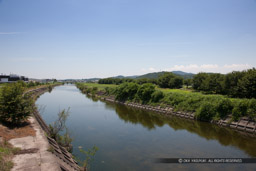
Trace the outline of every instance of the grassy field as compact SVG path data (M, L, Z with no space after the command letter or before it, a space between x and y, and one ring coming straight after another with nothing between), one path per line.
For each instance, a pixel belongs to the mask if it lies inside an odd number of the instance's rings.
M106 87L114 88L118 86L119 85L111 84L106 84L90 83L82 83L89 88L96 87L99 89L97 90L104 90L105 86ZM194 93L196 92L192 92L191 89L186 89L188 90L182 89L174 89L162 88L158 88L158 87L155 89L160 90L165 94L172 92L183 93ZM200 92L199 94L201 94Z
M90 83L82 83L89 88L97 87L99 91L100 90L104 90L106 86L107 87L114 88L118 86L119 85L109 84L104 84Z
M165 94L167 94L171 92L182 93L194 93L189 89L186 90L182 89L173 89L163 88L159 88L157 87L156 89L161 91Z

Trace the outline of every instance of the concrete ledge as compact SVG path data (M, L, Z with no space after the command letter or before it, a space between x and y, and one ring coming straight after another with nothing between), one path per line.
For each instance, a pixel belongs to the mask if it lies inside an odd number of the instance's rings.
M30 117L29 120L31 123L31 125L36 132L36 136L35 137L29 136L21 138L16 138L9 140L9 144L10 142L14 147L18 147L22 149L22 150L35 148L39 150L38 151L34 153L24 154L15 155L13 159L14 165L14 166L11 171L40 171L38 170L45 171L59 171L61 170L57 159L54 154L48 151L49 145L44 133L35 119L36 118Z

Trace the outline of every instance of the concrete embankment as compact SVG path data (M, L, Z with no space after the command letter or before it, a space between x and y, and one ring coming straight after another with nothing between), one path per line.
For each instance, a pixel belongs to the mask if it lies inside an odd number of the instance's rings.
M29 136L21 138L16 138L9 140L9 144L10 142L14 147L18 147L22 150L24 150L28 152L23 154L15 155L13 159L14 166L12 169L13 171L18 170L22 170L26 171L28 170L39 171L37 170L46 171L56 171L60 170L60 167L57 161L57 158L52 153L48 151L49 147L48 141L47 140L44 134L44 132L40 127L35 118L31 117L29 119L31 126L36 132L36 136Z
M37 110L35 110L32 117L29 118L31 125L36 131L36 136L31 136L20 138L11 139L9 142L16 147L20 147L22 151L26 153L17 155L13 158L14 166L12 170L22 170L26 171L28 170L39 171L37 170L46 171L56 171L60 170L69 171L76 171L81 170L76 161L72 158L72 154L69 153L66 149L61 146L54 140L48 137L49 129L48 127L39 114ZM40 87L40 88L32 90L27 91L26 93L30 93L33 98L39 97L42 94L49 90L47 87Z
M160 113L166 115L172 115L186 119L196 120L195 119L195 113L180 111L176 111L171 107L164 107L159 106L143 105L138 103L128 102L122 102L115 100L114 96L110 97L106 97L102 92L98 92L97 94L96 92L96 96L102 100L103 100L124 105L141 109L155 112ZM214 124L225 127L228 127L247 135L250 136L256 137L256 123L248 118L249 117L243 117L239 119L241 120L236 121L232 121L231 116L230 116L225 119L221 119L217 121L211 121L212 124ZM92 94L87 94L90 95Z

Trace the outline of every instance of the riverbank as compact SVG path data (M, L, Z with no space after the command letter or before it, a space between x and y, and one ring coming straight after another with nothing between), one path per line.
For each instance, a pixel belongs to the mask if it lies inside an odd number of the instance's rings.
M198 120L196 116L196 112L188 112L180 111L169 105L163 104L165 105L157 104L152 104L154 105L148 104L143 104L130 101L118 101L114 95L107 95L105 91L104 93L104 88L102 85L100 89L98 89L94 88L94 90L92 94L91 91L82 90L82 93L88 94L89 95L96 96L102 100L104 100L125 105L132 107L139 108L145 110L147 110L159 113L166 115L172 115L186 119L194 120L196 119ZM208 120L210 123L218 125L222 127L228 127L247 135L250 136L256 137L256 123L248 117L245 116L241 117L236 121L233 118L231 114L227 115L225 116L227 117L221 118Z
M8 166L4 168L8 170L13 166L12 170L40 170L44 171L67 170L80 170L80 168L77 164L73 159L71 154L64 149L58 145L55 141L48 138L44 127L41 126L44 121L39 119L40 117L38 111L34 106L34 112L32 116L27 120L26 124L19 127L20 128L15 128L3 126L0 127L0 134L2 141L10 143L10 149L18 149L20 152L7 156L12 158L13 163L7 160ZM49 85L45 86L34 87L34 89L27 89L24 94L29 94L31 98L35 101L39 96L47 91L51 91L53 87L57 86L62 84L54 84L50 86ZM49 127L45 124L47 128ZM59 155L59 153L63 155ZM65 157L63 153L65 153Z
M44 132L40 127L35 118L31 117L29 118L30 126L34 131L35 129L35 135L33 136L27 136L20 138L14 138L7 141L15 147L19 148L23 153L15 155L13 159L14 166L11 171L20 170L33 170L38 171L36 170L49 171L56 171L60 170L60 167L57 161L58 161L56 157L52 153L48 151L50 146L45 136Z
M174 109L170 107L163 108L160 106L143 105L141 104L130 102L123 102L117 101L112 98L106 97L100 99L108 101L125 105L132 107L138 108L155 112L167 115L172 115L186 119L196 120L195 119L195 113L184 112L180 111L174 111ZM250 121L248 117L244 117L237 121L232 121L232 119L233 118L229 117L225 119L221 119L218 121L212 121L209 123L215 124L220 126L229 127L244 134L245 133L247 134L245 135L256 137L256 124L254 121Z
M44 133L45 138L48 144L48 148L47 151L52 153L51 154L55 157L55 161L58 165L60 170L76 171L80 171L81 169L78 165L78 164L73 158L72 154L68 152L65 148L61 146L53 139L47 136L48 134L49 136L49 130L48 126L44 121L37 110L35 110L33 114L34 117L40 127L40 128ZM26 93L31 93L32 98L35 100L41 95L45 93L47 91L51 92L52 90L55 86L59 86L61 84L55 84L57 85L53 85L49 88L45 87L41 87L37 89L31 90L28 92Z

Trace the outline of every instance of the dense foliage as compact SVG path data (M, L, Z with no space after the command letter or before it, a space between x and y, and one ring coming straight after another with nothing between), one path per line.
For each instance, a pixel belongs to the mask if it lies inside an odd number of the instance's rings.
M46 83L32 82L26 83L22 81L17 81L19 82L9 83L3 84L0 89L0 120L3 122L8 122L12 124L19 124L27 119L30 114L33 110L32 106L33 102L32 99L28 93L25 92L34 87L42 85L48 85L49 90L51 89L53 84L54 85L58 84L60 83Z
M117 88L116 93L116 99L122 101L130 100L134 99L135 96L139 88L139 85L135 83L124 83L122 84Z
M30 114L32 110L32 101L28 95L24 95L25 86L24 82L15 82L17 83L13 83L5 85L1 90L0 105L0 119L5 122L9 122L13 124L18 124L27 119Z
M200 73L194 76L193 81L193 88L198 91L202 91L206 93L215 94L220 94L227 95L231 97L244 98L256 98L256 69L254 68L248 70L240 72L236 71L229 73L225 75L221 74Z
M152 95L155 91L155 86L153 84L149 83L144 83L146 84L142 84L139 88L137 92L137 96L139 100L140 100L144 103L146 103L150 101L152 97Z
M178 91L171 91L167 93L163 93L161 89L159 90L155 89L155 85L148 83L140 85L132 82L130 83L124 83L120 85L115 88L111 87L105 87L105 95L109 96L110 95L115 96L116 100L123 101L132 101L144 104L158 105L165 106L170 106L174 108L174 110L181 111L191 112L195 113L198 120L202 120L206 121L223 119L230 115L232 116L233 120L238 120L240 117L245 116L249 117L251 119L255 119L256 115L256 99L239 99L229 98L225 96L221 95L206 95L198 92ZM91 90L94 88L89 88L84 84L80 83L76 85L82 92L86 92L86 90ZM97 84L93 85L97 87Z
M138 79L122 78L110 78L100 79L98 83L101 84L114 84L119 85L123 83L131 82L136 83L141 85L147 83L151 83L157 85L158 85L163 88L181 88L183 84L183 78L172 73L166 72L162 74L161 74L159 78L157 79L142 78ZM189 83L191 82L186 82Z
M158 81L158 85L162 88L181 88L183 84L183 78L175 75L176 74L170 73L164 73L163 75L159 77Z
M200 73L195 75L193 79L188 79L184 80L180 77L171 73L163 73L157 80L145 79L146 78L137 80L133 79L124 80L114 84L121 84L117 87L107 88L105 89L106 95L115 95L116 100L125 101L127 100L141 103L165 105L171 106L176 110L191 112L195 112L197 119L206 121L217 120L221 118L225 118L230 114L235 121L244 116L246 116L255 121L256 113L256 69L252 68L241 72L235 71L227 74L209 73ZM204 94L197 92L190 93L184 92L175 92L163 93L163 90L161 91L155 89L156 85L162 88L181 88L184 83L188 88L191 84L194 90L206 93ZM205 95L207 94L220 94L218 95ZM240 98L239 99L229 98L230 97Z
M100 84L117 84L117 85L121 84L125 82L133 82L133 79L125 78L104 78L106 79L101 79L97 82Z
M124 83L129 82L138 83L136 84L152 83L157 84L157 80L156 79L152 79L144 78L139 79L123 78L103 78L105 79L100 79L98 83L101 84L114 84L118 85Z

